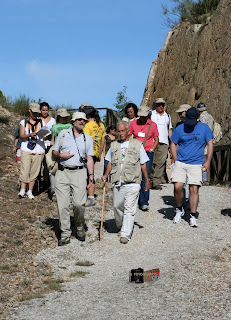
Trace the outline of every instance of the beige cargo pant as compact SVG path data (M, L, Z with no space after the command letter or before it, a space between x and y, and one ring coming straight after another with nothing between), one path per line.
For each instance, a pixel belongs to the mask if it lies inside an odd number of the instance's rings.
M155 150L154 155L154 159L151 173L150 178L152 185L160 185L161 183L161 178L162 178L166 160L167 159L168 151L168 145L164 144L159 144Z
M63 239L71 237L70 220L70 214L69 209L71 192L72 190L72 198L74 217L75 225L76 227L81 226L85 223L84 218L85 209L84 205L86 201L87 197L87 188L86 190L87 182L87 173L85 168L81 169L72 170L64 169L63 171L57 170L55 177L55 192L57 200L58 211L60 228L62 232L61 238Z
M121 229L121 237L125 237L130 240L133 230L134 223L135 219L135 215L137 207L140 189L140 185L132 184L126 184L119 187L113 187L113 199L114 211L115 221L118 228Z

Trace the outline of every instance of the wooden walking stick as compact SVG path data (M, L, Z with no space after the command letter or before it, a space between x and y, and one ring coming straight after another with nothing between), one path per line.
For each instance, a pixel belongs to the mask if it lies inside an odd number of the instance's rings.
M100 242L102 238L103 219L104 205L105 192L106 188L106 181L102 182L104 183L103 191L102 206L101 218L100 233Z

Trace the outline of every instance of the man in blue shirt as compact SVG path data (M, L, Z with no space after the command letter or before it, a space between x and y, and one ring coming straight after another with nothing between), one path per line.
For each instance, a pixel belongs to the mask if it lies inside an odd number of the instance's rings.
M174 195L176 203L175 217L172 222L177 223L181 222L181 217L185 214L182 206L183 196L183 186L187 176L187 180L190 187L190 197L189 201L190 205L190 227L197 227L197 208L199 200L199 188L202 183L202 170L204 171L209 169L211 160L213 153L213 134L208 125L197 121L198 115L197 109L193 107L188 109L186 113L185 123L178 126L174 131L171 137L171 143L170 147L172 155L173 161L175 163L172 177L172 181L174 184ZM206 162L204 162L204 150L206 143L208 147L208 156Z

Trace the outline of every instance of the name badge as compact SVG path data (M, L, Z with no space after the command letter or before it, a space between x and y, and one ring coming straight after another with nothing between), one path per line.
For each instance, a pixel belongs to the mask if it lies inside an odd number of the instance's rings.
M143 132L139 132L138 135L138 137L145 137L145 133Z

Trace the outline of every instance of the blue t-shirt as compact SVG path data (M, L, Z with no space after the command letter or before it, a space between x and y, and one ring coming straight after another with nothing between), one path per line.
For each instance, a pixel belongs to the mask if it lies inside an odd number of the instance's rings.
M187 164L204 164L204 151L205 143L207 143L213 138L213 134L208 125L200 122L198 122L195 127L191 127L184 123L176 127L170 139L174 142L174 144L178 145L177 150L177 161L183 162Z

